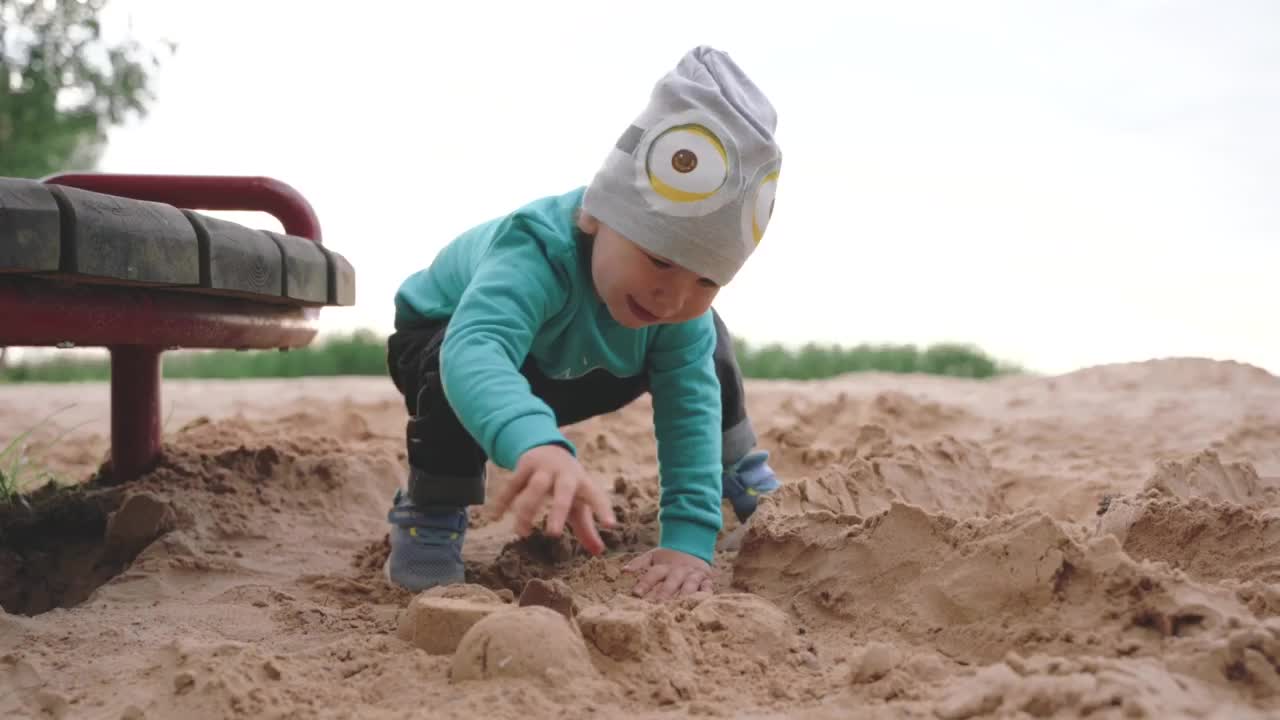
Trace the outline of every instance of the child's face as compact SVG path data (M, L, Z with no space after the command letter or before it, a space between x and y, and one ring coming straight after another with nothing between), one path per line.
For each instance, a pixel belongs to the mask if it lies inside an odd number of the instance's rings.
M720 289L715 283L667 260L646 251L594 218L584 213L579 219L579 226L585 232L595 237L592 253L592 276L597 292L616 321L625 327L638 328L650 325L680 323L699 317L707 311Z

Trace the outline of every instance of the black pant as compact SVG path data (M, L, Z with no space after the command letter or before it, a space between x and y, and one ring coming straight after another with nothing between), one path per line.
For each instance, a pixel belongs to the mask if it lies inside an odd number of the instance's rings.
M388 368L393 382L403 396L409 416L406 435L410 470L409 495L418 506L460 506L485 503L484 470L488 457L457 418L443 391L439 368L439 355L447 326L447 318L399 329L388 338ZM623 408L648 390L646 374L621 379L599 368L579 378L564 380L551 379L537 369L530 357L520 369L534 393L552 409L560 427ZM717 334L714 362L721 388L722 406L723 460L727 464L739 459L755 445L756 437L746 413L742 376L737 364L731 337L720 316L712 311Z

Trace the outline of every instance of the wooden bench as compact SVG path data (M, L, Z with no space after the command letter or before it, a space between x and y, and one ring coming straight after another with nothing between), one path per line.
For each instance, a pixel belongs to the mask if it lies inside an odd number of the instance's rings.
M349 306L355 303L355 270L343 256L323 246L319 222L309 203L291 186L270 178L230 176L182 176L76 173L35 180L0 178L0 346L106 347L111 356L111 459L105 471L114 482L133 478L153 467L161 448L160 382L161 353L174 348L289 349L307 346L317 334L320 309L327 306ZM262 231L202 214L198 210L265 211L280 220L284 233Z

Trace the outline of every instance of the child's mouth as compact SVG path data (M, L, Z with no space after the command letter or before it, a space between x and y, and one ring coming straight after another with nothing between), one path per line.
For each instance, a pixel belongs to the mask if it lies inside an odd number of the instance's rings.
M639 319L647 323L652 323L660 320L657 316L643 308L632 296L628 295L627 300L628 306L631 312Z

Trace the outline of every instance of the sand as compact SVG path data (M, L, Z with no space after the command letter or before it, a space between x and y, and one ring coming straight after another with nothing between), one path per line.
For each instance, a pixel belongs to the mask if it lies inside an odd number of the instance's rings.
M372 378L167 383L166 455L157 470L136 482L37 501L35 511L0 515L0 717L133 718L417 717L554 718L570 717L923 718L1259 718L1280 716L1280 379L1247 365L1191 358L1091 368L1062 376L967 380L863 373L821 382L750 382L748 403L785 486L741 529L727 512L715 591L660 606L630 597L625 563L656 540L657 478L648 400L569 429L596 481L612 492L622 527L606 534L607 555L588 558L571 538L515 541L508 526L474 514L466 553L469 584L416 597L383 583L387 502L404 473L403 408L388 381ZM7 438L59 407L76 403L35 436L35 454L69 477L89 479L106 452L107 390L101 385L0 388L0 438ZM75 431L46 453L39 444L72 427ZM507 479L494 471L490 490Z

